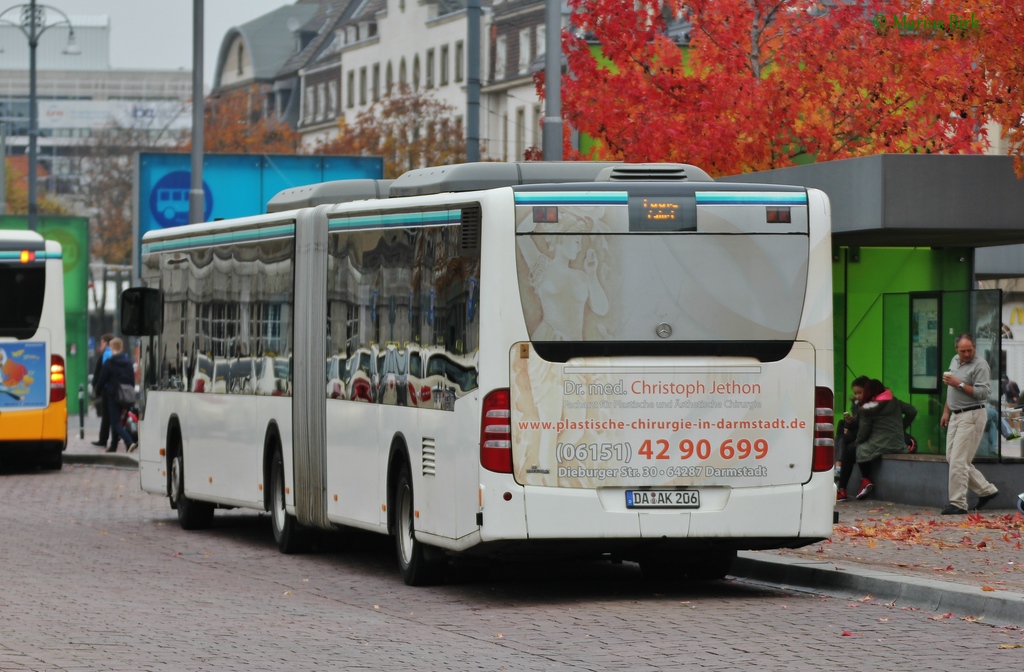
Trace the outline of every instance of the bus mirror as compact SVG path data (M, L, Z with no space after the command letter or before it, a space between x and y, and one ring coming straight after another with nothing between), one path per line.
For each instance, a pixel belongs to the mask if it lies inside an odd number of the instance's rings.
M135 287L123 291L120 298L120 327L123 334L131 336L150 336L159 334L162 326L162 298L159 291L153 288Z

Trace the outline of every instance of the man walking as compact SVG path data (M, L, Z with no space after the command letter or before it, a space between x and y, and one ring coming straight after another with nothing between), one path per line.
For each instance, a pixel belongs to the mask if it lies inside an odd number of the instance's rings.
M968 488L979 495L977 508L981 508L997 496L998 491L972 463L978 448L987 421L986 404L989 394L990 368L985 360L976 356L976 344L972 335L964 333L957 337L956 345L957 353L952 359L949 369L943 376L943 381L947 386L946 402L940 422L941 426L948 427L946 446L946 459L949 466L948 489L949 503L940 511L943 515L966 514Z
M106 446L108 441L110 424L102 389L98 389L96 385L99 379L103 364L110 358L111 354L109 344L114 335L106 332L99 339L96 349L96 363L94 367L93 381L93 394L101 420L98 440L91 443L95 446Z
M103 394L109 418L110 444L105 452L111 453L115 452L119 438L125 442L126 452L131 452L137 447L128 431L121 423L121 415L122 409L118 402L118 391L121 384L134 385L135 380L133 364L131 359L123 349L123 341L119 338L113 337L110 342L111 355L101 369L100 375L96 387Z

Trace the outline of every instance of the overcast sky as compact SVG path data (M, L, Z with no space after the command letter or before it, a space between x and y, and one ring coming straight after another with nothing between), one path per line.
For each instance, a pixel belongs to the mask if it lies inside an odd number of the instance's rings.
M55 7L69 15L107 15L110 20L110 59L112 68L192 69L192 22L193 0L46 0L45 4ZM229 28L242 24L284 5L293 4L293 0L204 0L204 80L207 88L211 87L217 55L223 38ZM8 6L8 2L0 1L0 11ZM14 0L7 1L20 4Z

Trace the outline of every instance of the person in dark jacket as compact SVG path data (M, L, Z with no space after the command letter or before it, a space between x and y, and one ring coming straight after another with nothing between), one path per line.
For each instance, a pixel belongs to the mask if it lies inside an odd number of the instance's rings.
M101 336L96 349L96 360L92 382L92 391L93 397L96 401L96 406L101 422L98 440L91 444L99 447L107 445L109 434L109 417L104 399L104 391L97 386L102 367L110 357L110 340L114 338L113 334L106 333Z
M839 422L837 428L837 443L840 460L840 469L837 484L837 502L847 502L847 488L856 460L856 440L859 427L859 415L864 396L865 388L870 379L866 376L859 376L851 384L853 399L850 412L844 414L844 419Z
M874 470L883 454L907 453L905 434L917 413L917 408L899 400L878 379L871 379L865 387L864 402L860 410L860 420L857 438L857 462L862 476L861 487L856 499L864 499L874 490L873 477Z
M121 423L121 413L122 409L117 400L119 385L124 384L134 385L134 371L131 359L123 348L123 340L115 337L110 342L111 356L106 363L102 366L96 388L102 391L109 418L110 428L110 445L105 452L116 452L119 438L125 442L126 452L131 452L136 447L129 432Z

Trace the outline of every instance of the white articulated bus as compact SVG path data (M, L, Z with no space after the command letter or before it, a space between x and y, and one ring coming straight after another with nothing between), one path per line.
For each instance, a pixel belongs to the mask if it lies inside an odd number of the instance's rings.
M737 550L801 546L831 536L833 512L833 378L830 216L824 193L799 187L717 183L693 166L583 163L466 164L410 171L393 182L357 181L290 190L274 197L268 214L147 233L142 244L142 283L122 296L123 329L143 338L144 393L139 445L142 489L168 496L184 528L208 526L215 508L244 507L270 511L276 541L284 553L305 549L311 528L356 527L394 536L402 576L409 585L438 581L454 555L512 556L542 551L639 561L645 573L663 577L724 577Z
M45 469L61 469L67 439L67 419L65 365L65 319L62 251L59 243L45 240L36 232L5 230L0 232L0 462L19 461L35 463Z

